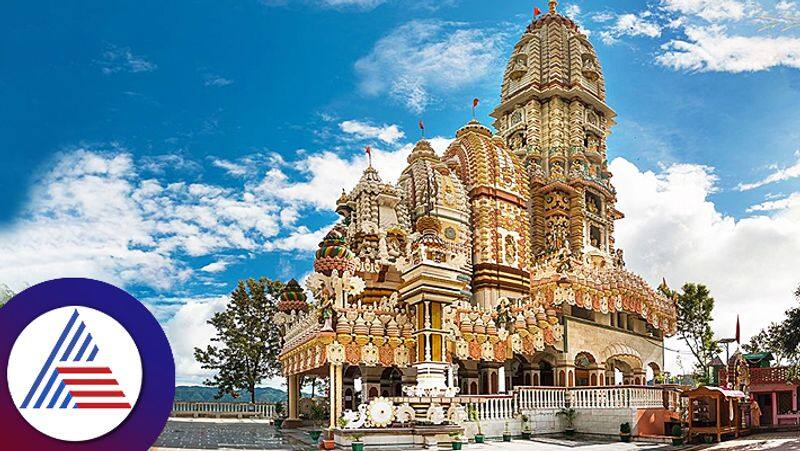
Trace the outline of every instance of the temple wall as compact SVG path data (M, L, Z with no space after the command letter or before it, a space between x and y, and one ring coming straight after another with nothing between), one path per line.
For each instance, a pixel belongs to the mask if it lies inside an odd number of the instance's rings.
M638 435L640 432L636 430L637 421L637 408L624 408L604 409L594 408L592 409L577 409L578 413L575 423L576 431L583 434L618 435L621 424L627 422L631 424L633 435Z
M603 353L610 345L623 344L637 351L641 357L644 368L650 363L656 363L661 369L663 365L663 342L657 339L629 333L609 326L604 326L586 323L572 318L567 319L566 335L568 352L567 361L574 361L575 356L582 352L588 352L594 356L600 364L604 358Z

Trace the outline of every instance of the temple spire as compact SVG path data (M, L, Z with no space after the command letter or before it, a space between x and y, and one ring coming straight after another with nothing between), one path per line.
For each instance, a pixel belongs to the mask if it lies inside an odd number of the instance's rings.
M556 12L556 8L558 3L557 0L550 0L549 3L549 11L551 14L555 14Z

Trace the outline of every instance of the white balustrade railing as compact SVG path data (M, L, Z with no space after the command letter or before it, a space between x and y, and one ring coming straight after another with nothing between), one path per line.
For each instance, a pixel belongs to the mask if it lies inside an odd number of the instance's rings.
M519 387L514 390L514 395L516 407L520 411L558 409L569 406L576 409L595 408L659 408L664 406L663 397L664 390L660 387L634 387L610 386L608 387L577 387L569 388L547 387Z
M235 403L213 402L173 402L172 416L254 416L271 419L276 416L275 408L275 404L269 403Z
M514 391L518 410L522 411L537 410L556 410L566 406L567 388L551 387L542 387L538 388L520 388Z
M477 411L479 421L503 420L513 419L517 412L514 396L510 395L492 395L490 396L469 396L474 402L469 402ZM479 397L480 401L475 402L474 399Z

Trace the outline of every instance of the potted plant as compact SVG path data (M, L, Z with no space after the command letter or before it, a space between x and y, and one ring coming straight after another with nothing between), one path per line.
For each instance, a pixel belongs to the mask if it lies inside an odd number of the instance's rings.
M577 411L572 408L563 408L556 414L559 416L563 416L567 424L564 432L567 437L573 437L575 434L575 429L574 422L577 416Z
M476 443L484 443L485 438L482 432L481 424L479 418L479 414L476 406L474 404L469 406L468 414L470 421L475 422L477 427L477 432L474 437Z
M621 423L620 428L620 439L622 442L626 442L626 443L631 441L631 426L629 422L624 422L626 423Z
M275 404L274 411L274 415L273 422L276 429L280 429L284 420L283 412L284 412L283 408L283 404L279 402Z
M672 442L673 446L680 446L684 444L683 432L681 426L677 424L674 424L671 430Z
M308 433L314 442L318 441L322 433L322 427L327 416L327 409L321 403L313 402L309 404L309 413L308 417L312 424L312 429Z
M331 450L335 449L334 430L333 428L329 428L324 431L322 443L322 447L326 450Z
M503 437L503 441L506 442L511 442L512 438L512 434L509 428L509 423L505 422L504 430L502 435Z
M463 442L463 438L461 432L455 431L457 432L452 432L449 434L452 439L451 445L453 450L461 450L462 448Z
M523 414L521 415L522 425L522 438L525 440L530 440L531 436L531 429L529 423L529 418L527 415Z
M349 434L348 433L348 437L351 441L351 447L352 451L364 451L364 444L361 440L365 434L361 432L354 432Z

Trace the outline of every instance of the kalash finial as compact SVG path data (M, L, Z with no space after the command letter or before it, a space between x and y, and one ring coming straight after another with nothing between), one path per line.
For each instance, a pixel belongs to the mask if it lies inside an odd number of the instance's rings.
M550 0L549 3L550 10L548 11L552 14L555 14L556 12L556 8L558 4L557 0Z

